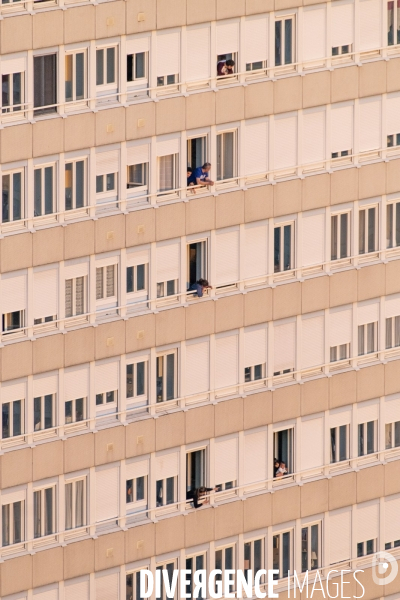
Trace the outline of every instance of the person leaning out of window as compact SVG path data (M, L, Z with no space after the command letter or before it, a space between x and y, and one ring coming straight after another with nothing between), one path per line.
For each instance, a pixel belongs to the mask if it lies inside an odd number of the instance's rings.
M233 75L235 71L234 72L235 62L231 59L227 59L225 60L220 60L217 64L217 75L222 77L225 76Z
M211 164L207 162L203 166L197 167L194 171L188 166L187 179L187 183L188 187L192 186L209 187L215 184L210 178L209 175L211 168Z
M194 283L190 286L188 291L196 292L198 298L199 297L203 297L204 292L208 289L212 289L212 285L211 287L206 279L199 279L198 281Z

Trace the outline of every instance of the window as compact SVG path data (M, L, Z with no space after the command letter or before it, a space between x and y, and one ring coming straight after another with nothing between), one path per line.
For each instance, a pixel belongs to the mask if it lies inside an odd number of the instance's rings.
M140 582L140 570L132 573L128 573L126 576L126 600L143 600L143 593L141 589ZM142 569L149 569L149 565L142 567Z
M389 248L400 246L400 201L395 203L391 203L387 205L386 232L387 242L386 247Z
M187 245L188 257L187 256L188 266L188 281L189 287L200 279L207 279L207 241L202 241L200 242L195 242Z
M369 555L374 554L376 550L375 549L377 545L377 541L376 539L373 539L362 542L357 543L357 556L358 558Z
M37 538L50 535L55 532L55 486L49 487L34 491L33 495L34 505L34 538Z
M400 539L398 539L393 542L385 543L385 550L391 550L389 549L399 548L400 546Z
M147 476L142 476L126 480L126 503L130 504L142 503L147 504Z
M295 16L286 16L275 21L275 66L280 66L290 64L294 62L295 50L294 52L295 46L294 34L295 28Z
M287 531L273 536L273 569L278 571L278 573L274 575L274 579L286 578L288 576L289 570L293 572L291 567L292 561L292 531Z
M175 476L173 477L169 477L165 479L156 481L156 506L160 507L168 505L173 504L177 501L177 477Z
M24 309L19 311L8 313L2 315L2 327L3 333L7 334L8 333L12 333L13 331L23 329L24 325L24 319L25 313Z
M314 524L306 527L302 527L302 573L311 570L318 569L321 563L320 556L320 549L321 545L320 540L320 524Z
M390 449L400 447L400 421L391 423L385 424L385 449Z
M157 403L174 399L177 395L177 352L176 350L170 351L157 356L156 361L157 377L156 375Z
M55 185L54 166L47 166L34 169L34 217L50 214L54 212Z
M163 581L163 576L162 572L163 570L167 571L168 580L170 586L172 582L174 570L177 568L176 562L174 561L165 564L156 566L156 570L161 572L160 577L161 581ZM161 586L160 595L156 595L156 600L167 600L165 585L163 583Z
M388 318L386 320L386 342L385 346L387 350L388 349L400 346L400 316Z
M142 187L147 188L148 184L148 174L149 166L148 162L145 163L130 165L127 168L127 189L134 189Z
M116 269L117 265L109 265L105 267L100 267L96 268L96 300L104 299L116 296Z
M102 48L96 50L96 85L99 86L107 85L116 83L117 65L116 67L117 53L117 47L112 47Z
M127 55L127 82L141 82L147 79L148 65L148 52L138 52L136 53Z
M206 450L202 449L186 453L186 485L187 499L192 497L190 493L199 488L205 486L205 468Z
M5 439L21 435L23 432L24 415L23 417L23 400L16 400L9 402L2 403L2 438Z
M275 460L280 464L279 468L275 471L274 476L277 478L282 477L293 472L293 458L294 436L294 429L286 429L274 433L274 442Z
M158 192L166 192L175 190L178 186L177 184L178 180L178 154L169 154L171 155L162 156L158 157Z
M265 71L267 67L267 60L261 60L263 61L259 61L250 63L246 63L246 71Z
M264 375L264 365L262 364L257 364L259 365L254 365L250 367L245 367L244 371L245 381L245 382L249 382L258 380L263 379Z
M350 213L343 213L331 216L331 260L334 260L346 258L350 255Z
M148 265L146 264L141 264L135 266L127 267L127 285L126 290L127 294L144 291L147 291L148 283L147 269Z
M360 356L376 352L377 350L377 335L378 323L374 322L358 326L358 355Z
M47 54L49 55L38 56L34 57L34 99L35 115L48 113L57 112L57 106L55 106L57 102L57 54Z
M387 33L388 45L395 45L400 43L400 5L398 0L396 2L392 0L387 3L388 16L387 14Z
M332 56L340 56L344 55L349 54L352 52L352 47L351 43L346 45L332 47Z
M126 367L126 398L138 398L142 396L147 396L147 361L142 361L137 363L129 364Z
M179 75L177 74L170 74L172 75L158 76L157 77L157 87L173 85L178 83L179 81Z
M349 156L351 155L351 150L344 150L342 151L332 152L331 156L333 160L334 159Z
M173 296L177 294L178 284L178 280L169 280L165 282L158 282L157 285L157 298L161 298L171 296Z
M85 420L85 408L86 401L85 403L86 398L77 398L79 399L70 400L65 403L65 424L69 424L74 423Z
M83 159L65 163L65 210L71 210L83 207L85 204L85 162Z
M6 74L2 74L2 113L11 113L23 110L24 92L24 75L23 71L18 73Z
M55 424L55 395L53 394L43 396L34 398L34 431L39 431L52 428Z
M285 224L287 225L276 226L274 229L274 272L276 273L293 269L294 265L294 224Z
M249 581L249 575L248 571L251 570L252 572L252 582L253 586L256 573L263 568L264 561L263 554L264 539L258 539L251 541L244 543L244 574L247 581Z
M65 482L65 529L68 530L81 527L86 524L86 477L70 481Z
M389 148L393 147L400 146L400 133L395 133L397 134L391 134L387 136L387 147Z
M197 571L204 570L206 567L206 554L199 554L194 556L186 558L186 570L191 572L186 575L186 580L190 582L186 587L186 593L190 594L190 598L194 598L193 594L194 590L194 573ZM199 590L197 597L198 600L205 600Z
M330 348L330 363L338 361L346 360L350 358L350 343L346 343L348 344L343 344L333 347Z
M207 135L198 137L187 139L187 165L193 169L193 170L201 166L206 162L207 158Z
M11 503L2 505L2 545L3 547L19 543L25 539L24 528L24 518L25 502L21 500Z
M225 587L224 574L225 570L235 570L235 545L215 550L215 570L220 570L223 572L220 574L216 574L215 580L217 592L220 586L224 596L234 591L234 584L232 583Z
M117 185L117 173L111 173L103 175L96 175L96 193L99 194L107 192L115 192Z
M65 55L65 102L76 102L82 100L86 97L85 74L85 52L81 51L77 52L69 53Z
M217 181L229 180L233 178L237 175L237 138L236 131L230 131L217 134Z
M359 424L358 427L358 455L359 457L367 455L376 452L376 441L377 421L368 421L370 422Z
M331 463L341 462L349 459L349 446L350 448L349 439L349 425L342 425L330 429Z
M378 231L377 207L372 207L367 209L363 209L359 211L359 254L363 254L373 252L377 249Z
M7 223L22 220L24 209L23 200L24 196L23 185L23 171L16 171L9 173L4 173L2 176L2 222Z
M233 53L228 53L217 55L217 76L226 78L227 77L232 77L235 73L235 66L237 63L237 52Z
M79 316L85 313L86 298L85 287L85 277L81 276L73 279L66 280L65 285L65 317Z
M117 402L117 397L118 393L117 390L113 390L115 391L110 391L102 393L96 394L96 406L106 405L108 404Z

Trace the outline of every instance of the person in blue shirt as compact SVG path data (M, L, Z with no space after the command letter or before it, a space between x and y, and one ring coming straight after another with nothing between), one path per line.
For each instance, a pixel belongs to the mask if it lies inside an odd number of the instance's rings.
M205 290L208 289L212 289L212 286L210 286L207 280L203 279L199 279L198 281L194 283L189 287L189 291L192 291L197 293L197 297L202 297Z
M192 176L194 180L194 185L196 185L204 187L208 187L214 185L214 183L209 177L209 173L211 169L211 164L207 162L201 167L197 167L194 171Z

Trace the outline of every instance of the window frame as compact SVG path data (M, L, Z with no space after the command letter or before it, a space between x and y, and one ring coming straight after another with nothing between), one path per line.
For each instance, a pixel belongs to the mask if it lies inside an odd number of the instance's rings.
M24 493L20 500L15 500L12 502L7 502L7 493L2 497L1 508L1 548L4 549L24 543L26 536L26 516L25 514L26 500ZM21 504L21 519L20 526L21 540L16 540L15 534L16 530L15 517L14 513L15 509L15 504ZM4 543L5 537L5 507L9 507L7 516L8 522L8 543Z
M8 79L10 105L3 105L3 93L1 96L1 112L3 121L8 116L11 118L24 118L26 109L25 100L25 84L26 70L14 73L2 73L2 87L4 84L4 78L8 76ZM14 103L14 75L20 75L20 103Z
M347 462L350 458L350 422L349 424L334 426L336 427L330 427L329 433L330 451L330 464L333 465L343 462ZM342 454L342 446L341 431L343 427L345 432L346 437L345 442L345 458L341 458ZM333 449L333 439L332 435L334 431L335 439L335 446Z
M126 292L128 299L133 298L139 296L148 295L149 291L149 262L146 262L138 264L126 266ZM143 267L144 275L143 279L144 281L144 287L138 290L138 267ZM132 290L128 290L128 282L132 279ZM132 270L132 278L128 274L128 270Z
M118 171L113 173L109 173L100 175L96 175L96 198L100 199L118 194ZM112 182L113 187L108 188L108 178L112 177ZM102 189L98 191L98 184L101 180Z
M142 597L140 587L140 574L141 570L149 570L150 565L145 565L137 569L126 569L125 583L126 597L134 600L143 600ZM131 582L128 584L128 578L131 578ZM129 588L133 591L130 594Z
M208 263L209 259L208 246L208 238L189 241L186 241L187 278L187 290L189 291L190 286L198 281L200 278L208 280ZM191 281L191 266L192 268L191 249L192 246L197 246L194 250L196 256L195 261L196 276L194 281ZM198 255L200 255L200 266L198 266Z
M161 197L171 195L177 194L180 186L179 183L179 160L180 154L176 152L175 154L171 154L157 157L157 195ZM172 164L171 168L172 180L172 188L161 189L161 161L167 158L172 156Z
M175 476L166 478L159 480L155 480L156 488L156 508L165 508L169 507L173 510L177 510L177 506L173 506L178 502L178 477L176 474ZM167 494L168 492L168 481L173 480L173 497L172 501L168 502ZM162 492L161 496L157 493L159 486L160 481L162 484ZM163 503L159 503L159 499L160 497Z
M330 347L330 364L333 364L337 362L347 361L350 360L351 354L350 355L351 344L349 341L348 343Z
M311 571L319 569L323 563L322 558L322 525L321 521L314 522L301 525L301 552L302 572ZM317 526L317 548L316 559L312 556L315 551L313 548L313 528ZM303 539L303 533L307 530L307 539ZM313 561L317 560L316 566L313 566ZM307 563L304 569L304 559L305 559ZM304 551L305 542L308 548ZM306 552L307 556L304 556L303 552Z
M1 435L1 440L3 444L9 441L15 442L17 438L22 438L25 434L25 398L18 398L20 399L11 400L4 402L3 400L1 403L2 414ZM14 404L20 402L20 414L19 418L20 422L20 433L14 433L14 412L15 414ZM4 406L9 404L8 415L9 420L8 425L9 435L4 436L5 427L4 420Z
M374 454L378 451L378 420L369 421L357 424L357 454L358 458L367 457ZM368 452L368 445L371 444L370 434L371 430L373 435L372 444L372 449ZM368 426L373 423L372 427Z
M86 104L88 93L88 81L87 83L88 75L88 53L87 48L79 48L81 49L65 50L64 89L64 97L66 105L66 108L71 106L75 107L80 104ZM78 98L76 95L77 83L77 69L76 64L77 60L77 56L83 54L83 96ZM71 77L71 86L72 90L70 99L67 99L67 94L66 90L67 84L67 60L72 56Z
M148 488L149 484L149 475L144 475L130 479L126 479L126 486L125 501L127 513L133 513L148 508L149 494ZM138 480L142 478L144 479L144 498L137 500ZM132 500L128 500L128 482L132 482Z
M400 448L400 421L394 421L390 423L385 423L385 450L389 450L393 449Z
M297 42L296 37L296 14L292 13L292 14L283 15L275 17L274 24L274 66L276 70L288 69L289 68L294 69L297 67L292 64L296 62L296 46ZM290 62L286 62L286 33L284 23L286 21L292 21L291 30L291 53ZM277 24L281 22L281 31L280 33L281 37L280 46L281 58L279 64L277 61L277 50L278 46L277 37Z
M87 275L83 275L73 278L65 279L65 305L64 307L65 319L84 318L87 312L88 293L87 286ZM82 301L83 309L83 313L77 313L77 282L78 278L83 280L83 292L82 290L83 297ZM71 314L67 314L67 282L72 281L71 300L72 298L71 309Z
M357 558L360 558L368 556L375 554L376 550L377 550L378 542L377 538L373 538L375 539L368 540L361 542L357 542ZM368 548L368 544L371 543L372 541L372 547L371 551L367 551Z
M149 367L149 357L141 357L133 360L128 358L125 369L126 383L126 399L127 403L134 402L136 403L144 400L146 405L148 404L149 383L148 380L150 370ZM137 372L138 365L143 363L144 367L144 384L143 386L144 390L144 394L137 394L137 383L138 379ZM132 395L128 395L128 367L133 366L132 381L132 385L133 391Z
M81 476L70 478L72 479L65 479L64 485L65 501L64 507L65 511L65 532L69 532L79 528L83 528L87 526L88 517L87 513L88 513L87 501L88 497L87 491L88 479L87 475L81 475ZM77 494L76 485L79 481L83 481L83 493L82 508L83 524L77 524L76 519L76 492ZM71 519L71 527L67 527L67 488L68 484L72 486Z
M335 262L349 259L351 254L351 210L345 210L331 214L330 241L330 260ZM347 224L346 239L345 246L346 244L345 256L342 256L342 218L346 215L347 217ZM336 226L333 225L335 221Z
M225 589L225 580L224 576L225 570L231 569L235 570L238 557L236 556L237 550L237 543L230 543L220 546L216 546L214 551L215 563L215 569L221 568L222 574L217 574L215 578L215 589L217 589L216 583L221 581L221 587L223 595L230 593L233 593L236 589L236 581L232 582L234 583L227 587L231 589ZM227 550L232 550L232 566L227 565L227 555L226 557ZM219 568L218 564L217 553L221 552L221 565Z
M378 336L378 321L375 322L359 325L357 330L358 336L358 357L365 356L369 356L374 354L378 352L378 345L379 341ZM369 351L368 348L370 345L371 341L373 341L373 349ZM373 340L371 340L371 332L373 332Z
M199 167L203 166L207 162L207 158L209 153L209 137L208 133L202 133L195 135L188 135L186 142L187 166L192 168L194 170ZM193 164L192 159L193 155L198 153L193 152L191 148L192 145L195 140L203 140L202 144L201 153L201 164Z
M261 549L260 564L260 569L263 569L265 565L265 546L266 540L265 536L258 537L249 539L243 539L243 572L246 579L248 582L247 571L252 570L252 587L254 587L255 580L255 576L258 570L256 569L255 548L255 543L260 542ZM250 546L250 558L246 559L246 546ZM265 576L262 576L260 581L263 583L265 582ZM249 564L247 568L246 561L249 560Z
M400 347L400 316L395 316L391 317L387 317L385 320L385 349L387 350L394 349Z
M103 304L107 304L112 301L117 300L118 290L118 263L106 264L108 265L98 266L96 264L96 305L98 306ZM113 294L109 296L107 290L108 284L107 280L109 271L113 273L113 283L112 287ZM99 285L98 279L98 275L100 271L102 272L101 281L101 285ZM98 295L99 292L98 287L101 287L101 296Z
M96 91L105 91L112 90L118 87L119 71L119 44L106 44L104 45L96 46L95 51L96 54L95 59L95 71ZM113 81L107 81L109 75L108 60L108 49L114 49L114 56L113 67L114 77ZM98 60L99 52L103 53L102 83L98 83Z
M135 52L127 55L127 67L126 80L129 88L129 84L133 85L136 84L136 85L146 83L148 87L149 77L149 51L142 51L140 52ZM137 77L136 74L137 69L136 64L136 57L141 54L145 55L143 61L144 67L144 77ZM131 66L132 78L133 79L129 79L129 69L128 62L131 57L132 68Z
M42 396L35 396L33 399L33 414L34 416L33 421L34 433L39 433L48 432L56 427L56 409L57 403L56 392L51 394L46 394ZM46 427L45 420L45 404L48 397L52 397L51 404L51 425L48 427ZM40 428L36 429L35 422L35 416L36 412L35 408L36 400L40 400Z
M224 187L237 185L238 169L239 143L239 132L237 127L224 130L220 130L216 132L216 184L220 187ZM233 134L233 152L232 156L233 160L232 169L232 177L226 177L224 162L225 162L225 134ZM218 156L219 152L218 148L219 144L219 139L221 140L220 147L220 158L218 161Z
M49 163L47 164L39 164L34 166L34 218L49 218L56 210L57 188L57 174L56 163ZM51 194L51 211L47 213L46 202L46 192L48 188L46 184L46 170L50 168L52 171ZM41 171L40 180L40 214L37 213L36 208L37 205L36 200L36 178L35 174L37 171Z
M159 404L172 401L178 399L178 348L173 348L168 350L157 352L156 357L156 403ZM173 398L167 398L168 381L167 380L168 367L167 366L167 356L171 355L175 356L174 357L174 380L173 382L174 392ZM162 389L161 395L162 399L158 399L159 397L157 381L159 377L163 378ZM163 363L162 374L161 376L158 375L158 359L162 359Z
M95 394L95 402L96 410L100 410L108 407L112 408L118 406L118 389L114 390L110 390L106 392L103 392ZM107 399L109 394L112 394L112 400L110 401ZM98 402L100 399L101 396L101 402Z
M193 491L199 487L207 487L208 475L208 457L207 446L196 448L186 450L185 460L186 478L186 499L190 501L192 500L188 498L188 494ZM196 465L193 466L192 461L188 458L196 453L200 453L201 459L201 465L200 482L199 486L189 487L189 483L194 479L198 479L196 472L195 474Z
M167 570L168 572L172 571L172 572L178 568L178 558L171 558L173 559L166 560L160 563L156 563L155 570ZM161 596L155 596L155 600L172 600L167 598L166 593L165 587L162 583L161 588ZM178 587L177 585L175 592L174 600L176 600L177 596L177 591ZM169 578L171 584L171 579L169 576ZM161 576L161 582L163 579ZM172 567L170 569L167 567Z
M57 514L57 505L56 484L52 483L47 485L42 486L33 489L33 523L34 539L36 540L45 537L53 536L56 532ZM45 491L50 489L52 491L51 496L52 530L52 531L46 533L46 518L47 514L46 499ZM37 525L35 510L35 494L40 494L40 514L39 522ZM36 532L40 529L40 534L36 536Z
M137 194L148 194L149 190L150 170L150 165L149 161L143 163L127 164L127 181L126 185L127 189L127 195L131 194L133 196ZM130 169L138 166L142 167L143 174L142 178L143 178L144 183L140 185L136 185L130 178Z
M81 398L76 398L69 400L64 401L64 425L67 427L71 427L81 424L85 426L87 424L83 422L87 419L87 397L79 397ZM82 400L83 409L82 414L82 418L78 420L76 418L78 411L76 404L78 400ZM66 407L67 403L71 403L72 409L72 416L71 421L66 421Z
M25 227L25 223L24 219L25 215L25 168L23 167L14 169L1 171L2 187L2 206L1 223L3 227L6 226L7 228L14 227L18 224L23 227ZM4 179L9 176L8 213L9 217L7 221L4 218ZM20 176L20 188L19 193L20 193L19 204L19 216L15 217L15 201L16 203L15 193L19 194L17 186L17 191L15 192L15 177L19 174Z
M25 321L25 308L20 310L15 311L8 313L2 313L2 335L6 335L8 336L14 334L18 335L25 334L25 330L26 326ZM17 327L7 324L12 321L12 316L17 314L19 315L19 323Z
M387 203L386 208L386 250L394 250L400 246L400 199L396 199Z
M396 45L400 44L400 10L398 6L396 8L395 6L397 3L389 0L386 5L387 11L387 18L386 22L388 26L386 36L387 45L389 48ZM391 40L390 36L390 29L389 25L390 23L389 6L391 3L393 6L393 20L392 18L393 26L393 35ZM397 36L395 38L395 32L397 32Z
M293 474L295 470L295 426L293 425L287 427L278 429L273 431L273 439L274 455L280 463L282 456L279 456L279 434L282 434L282 432L288 432L287 437L287 444L286 453L289 460L285 463L287 471L287 474L281 477L276 477L274 472L274 481L285 480Z
M274 225L274 231L273 262L273 270L274 276L281 274L288 274L296 268L295 261L295 221L286 221L288 222L276 223ZM285 228L290 226L290 265L287 269L284 264L285 258ZM279 229L281 230L279 238L279 258L277 261L276 250L276 240L275 231ZM279 268L277 271L276 267L279 259Z
M369 205L360 207L358 213L358 254L362 256L374 253L379 250L379 205ZM370 225L371 211L374 211L373 236L374 248L370 249L369 245ZM361 215L364 214L364 222L361 226ZM362 227L364 230L362 233Z
M190 581L190 585L186 587L186 591L190 596L191 600L195 600L193 595L194 587L194 574L197 570L201 570L197 566L197 559L201 558L202 562L201 569L206 570L207 566L207 551L206 551L194 553L196 554L189 553L189 555L185 556L185 569L191 572L186 575L186 580ZM197 600L206 600L199 595Z
M79 158L66 159L64 165L64 207L67 219L68 217L68 213L74 211L85 210L86 213L88 194L87 189L88 185L87 162L87 157L77 157ZM77 193L78 189L77 168L78 163L83 165L82 192L82 205L77 206ZM66 184L68 170L66 169L68 165L72 165L71 172L71 187L68 188ZM71 189L71 201L67 200L67 189ZM74 218L77 216L72 214L70 218ZM69 203L72 205L68 208Z
M284 560L283 552L284 550L283 537L285 534L289 534L289 543L288 547L289 551L289 556L287 557L288 569L293 574L293 567L294 555L293 548L294 532L292 528L278 532L274 532L272 538L272 553L273 569L279 570L279 574L274 574L274 580L284 579L287 578L287 572L283 572ZM276 538L280 539L279 541L278 547L274 546ZM276 556L276 548L278 552L278 556Z

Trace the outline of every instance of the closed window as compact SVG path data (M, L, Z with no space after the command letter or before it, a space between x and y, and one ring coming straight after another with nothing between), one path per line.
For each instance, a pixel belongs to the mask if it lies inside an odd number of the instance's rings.
M387 205L386 220L386 247L389 248L400 246L400 201L395 203L391 203Z
M321 549L321 544L320 539L321 533L320 528L321 530L320 524L314 524L302 527L301 534L302 566L302 573L311 570L318 569L321 564L321 559L320 555Z
M349 459L349 450L350 446L349 441L349 437L350 425L342 425L330 429L330 457L331 463L341 462Z
M7 223L21 220L24 215L24 190L23 171L15 171L10 173L3 173L2 178L2 222Z
M385 424L385 449L388 449L400 447L400 421L395 421L397 422L389 423Z
M8 334L13 332L19 330L23 329L25 320L25 310L20 310L18 311L14 311L10 313L6 313L2 315L2 330L4 334Z
M204 449L194 451L186 453L186 488L187 498L189 499L193 497L193 492L197 489L205 486L206 473L205 468L206 450Z
M117 402L118 392L117 390L112 390L114 391L110 391L96 394L96 406L106 405L110 404L115 403Z
M65 98L66 102L76 102L82 100L87 96L86 89L86 52L81 51L65 54Z
M389 148L393 147L400 146L400 133L395 133L397 134L391 134L387 136L387 147Z
M160 507L168 505L173 504L177 501L177 476L172 477L168 477L164 479L156 481L156 506Z
M86 525L86 485L87 479L85 477L65 482L65 529L68 530L81 527Z
M126 503L131 505L147 503L147 476L141 476L139 477L133 478L126 480Z
M101 86L115 84L117 80L117 46L102 48L96 50L96 85Z
M54 427L55 423L55 394L50 394L34 398L34 431L39 431L47 429Z
M261 539L252 540L244 543L244 574L247 581L249 581L249 571L253 572L252 573L252 584L254 585L255 576L259 570L264 569L264 545L265 541L262 537Z
M378 327L378 322L374 322L358 326L358 355L361 356L367 354L373 353L377 351L378 335L377 337Z
M336 260L346 258L350 255L350 213L342 213L331 216L331 260Z
M250 367L245 367L244 372L245 382L249 382L258 380L263 379L264 375L264 369L265 365L263 364L258 364Z
M96 268L96 300L104 299L109 298L116 296L116 275L117 265L109 265L105 267L100 267Z
M148 75L148 52L139 52L127 55L127 82L141 82L147 79Z
M169 351L157 356L156 361L156 399L157 403L171 400L177 397L177 350Z
M400 547L400 539L394 541L393 542L385 543L385 550L388 550L398 548Z
M2 546L4 547L22 542L25 538L25 517L24 513L25 509L25 502L21 500L10 503L4 503L2 506ZM6 502L6 498L2 501Z
M142 361L126 365L126 397L137 399L147 396L147 361Z
M179 74L169 74L171 75L159 76L157 78L157 87L173 85L178 83L179 81Z
M386 349L388 349L400 346L400 315L395 317L387 318L386 321L386 331L385 335L386 341L385 345Z
M377 438L377 421L370 421L358 425L358 455L359 457L367 455L376 452Z
M147 188L148 184L148 179L149 163L147 162L145 163L130 165L127 168L127 189Z
M85 313L86 299L86 278L83 276L66 280L65 285L65 317L79 316Z
M67 162L65 165L65 210L71 210L83 207L86 203L85 163L85 160L77 160L75 161Z
M226 570L235 570L235 545L231 545L226 547L215 550L215 569L223 572L216 575L215 579L216 585L216 592L218 593L219 589L222 590L223 595L225 596L233 592L235 588L234 582L225 586L225 579L224 574ZM232 581L235 578L231 577Z
M348 45L344 45L332 47L332 56L339 56L346 55L352 52L352 45L350 44L346 44Z
M237 131L229 131L217 134L217 181L232 180L237 174Z
M140 574L140 570L131 573L127 573L126 578L126 600L143 600L143 596L144 590L142 592L140 581L141 579ZM142 567L141 570L145 569L149 569L149 565Z
M35 114L42 114L46 113L57 112L57 81L57 54L49 54L47 55L34 57L34 100Z
M396 1L390 0L387 4L387 42L389 46L393 45L400 44L400 4Z
M178 186L178 154L169 154L171 155L161 156L158 159L158 192L166 192L175 190Z
M55 185L55 166L51 165L34 169L34 217L50 214L54 213Z
M160 578L162 582L163 576L162 571L166 571L169 583L171 585L173 577L174 570L177 569L177 565L176 561L171 561L162 565L157 565L156 568L157 571L160 571ZM156 595L156 600L167 600L166 589L166 585L161 585L160 595ZM176 598L176 593L175 596Z
M51 486L38 490L34 491L33 495L34 513L33 517L34 533L34 538L37 538L50 535L55 532L55 516L56 512L55 507L55 495L56 491L55 486Z
M274 227L274 272L276 273L293 269L294 267L294 224L287 224Z
M2 438L5 439L22 435L24 428L24 416L23 412L24 404L23 400L16 400L8 402L2 402Z
M371 539L366 541L357 543L357 558L373 554L376 552L377 540L375 539Z
M161 298L170 296L174 296L177 292L178 288L178 280L167 280L169 281L162 282L158 282L157 285L157 298Z
M186 558L186 570L190 572L186 576L186 580L189 581L188 585L186 586L186 590L190 598L194 600L194 573L197 571L204 570L206 567L206 554L202 553ZM205 598L201 595L201 591L198 591L196 595L198 600L205 600Z
M274 433L274 478L282 478L289 474L293 473L294 468L293 461L294 435L294 428L282 430Z
M96 194L99 194L107 192L115 192L117 187L117 173L108 173L110 174L100 175L96 175Z
M24 100L24 75L23 71L18 73L6 74L2 74L2 113L12 113L20 111L26 108L23 106Z
M83 421L86 417L86 398L76 398L78 399L70 400L65 402L65 424L69 424L78 422Z
M147 291L148 285L148 264L134 265L136 266L127 267L127 271L126 290L127 294L131 294L131 293Z
M348 344L343 344L336 346L330 348L330 363L338 361L346 360L350 358L350 343L346 343Z
M359 254L363 254L373 252L377 250L378 232L378 227L377 208L375 207L359 210Z
M295 16L285 16L275 21L275 66L281 66L290 64L295 61Z
M340 158L344 157L352 155L351 154L351 150L344 150L340 151L332 152L331 156L333 160L334 159Z
M293 571L292 566L293 558L292 539L293 535L292 531L287 531L273 536L273 569L278 571L278 573L274 574L274 579L279 579L288 577L289 571Z

